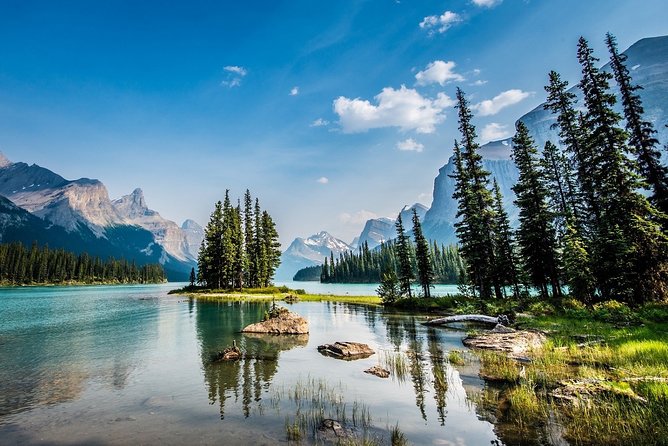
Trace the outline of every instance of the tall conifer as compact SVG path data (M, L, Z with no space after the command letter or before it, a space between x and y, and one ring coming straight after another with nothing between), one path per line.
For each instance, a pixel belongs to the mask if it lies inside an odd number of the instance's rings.
M410 240L409 235L406 235L402 220L401 213L399 213L395 225L397 233L397 239L396 243L398 266L399 266L398 275L402 294L407 294L409 298L412 297L411 286L411 282L414 278L412 264L411 266L410 246L409 248Z
M433 285L434 279L434 273L430 256L430 251L429 244L423 234L420 220L415 208L413 208L413 214L412 219L413 227L413 231L416 247L416 256L418 276L418 280L422 288L424 297L427 298L431 297L430 293L430 289Z

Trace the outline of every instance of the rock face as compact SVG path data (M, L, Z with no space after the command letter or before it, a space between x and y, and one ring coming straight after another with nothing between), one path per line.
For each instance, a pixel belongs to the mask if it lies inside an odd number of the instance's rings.
M188 219L184 221L181 227L185 237L188 251L190 255L193 259L197 259L202 242L204 239L204 229L198 223L193 220Z
M333 344L325 344L317 347L318 351L325 355L334 357L339 359L352 360L366 358L376 353L366 344L353 342L336 342Z
M242 330L243 333L285 334L291 334L295 335L306 334L309 332L308 321L298 314L290 312L285 308L285 311L281 311L277 317L273 317L265 321L249 325Z
M132 193L115 200L112 203L118 214L124 219L126 223L139 226L151 232L155 239L156 243L164 247L165 251L174 257L182 261L191 261L197 259L191 255L185 234L175 222L165 219L157 212L148 208L146 204L143 192L140 188L136 188Z
M366 222L363 231L357 239L358 247L366 243L371 250L383 243L396 238L396 230L395 226L396 218L380 217L382 218L371 219ZM429 208L420 203L416 203L411 206L405 205L400 212L405 227L408 228L412 227L411 222L414 208L422 222Z

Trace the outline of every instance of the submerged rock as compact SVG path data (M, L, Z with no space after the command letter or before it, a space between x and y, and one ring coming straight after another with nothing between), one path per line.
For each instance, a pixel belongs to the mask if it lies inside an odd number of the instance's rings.
M235 339L232 345L233 346L225 348L222 352L218 352L214 355L213 360L214 362L221 361L233 361L237 360L241 358L241 350L237 347Z
M377 376L381 378L389 378L390 374L391 373L387 370L377 365L374 366L364 371L366 373L371 374Z
M321 435L322 439L331 442L336 441L337 443L341 439L351 438L355 435L343 426L339 421L331 419L324 419L321 423L318 429Z
M273 314L275 315L264 321L249 325L242 330L242 332L247 333L287 334L309 334L308 321L300 315L291 312L283 308Z
M366 344L353 342L336 342L333 344L325 344L317 347L318 351L325 355L334 357L340 359L352 360L366 358L376 353Z

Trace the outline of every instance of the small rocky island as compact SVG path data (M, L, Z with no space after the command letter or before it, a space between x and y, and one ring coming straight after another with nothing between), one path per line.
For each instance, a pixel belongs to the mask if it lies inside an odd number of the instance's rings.
M319 352L325 355L340 359L350 360L367 358L375 353L367 344L352 342L336 342L333 344L326 344L318 346L317 348Z
M271 310L266 313L264 321L248 325L241 332L246 333L281 334L301 335L309 333L308 321L300 315L291 312L286 308L273 306Z

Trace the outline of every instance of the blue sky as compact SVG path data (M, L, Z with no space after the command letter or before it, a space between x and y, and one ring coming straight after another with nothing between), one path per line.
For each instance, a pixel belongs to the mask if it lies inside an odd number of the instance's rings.
M452 100L457 85L464 89L475 109L478 129L483 141L509 135L515 120L543 101L547 72L553 68L575 83L579 74L574 48L580 34L588 38L602 59L606 56L603 37L608 30L616 35L622 50L643 37L668 34L668 3L663 0L624 1L472 0L431 1L385 0L198 2L77 1L45 2L0 0L0 149L12 160L40 164L70 179L89 176L105 182L113 199L141 186L150 207L178 223L189 217L205 224L213 204L229 187L233 196L241 196L247 186L276 219L283 244L324 229L349 243L370 216L394 216L403 205L419 201L430 206L433 180L450 155L452 142L458 136Z

